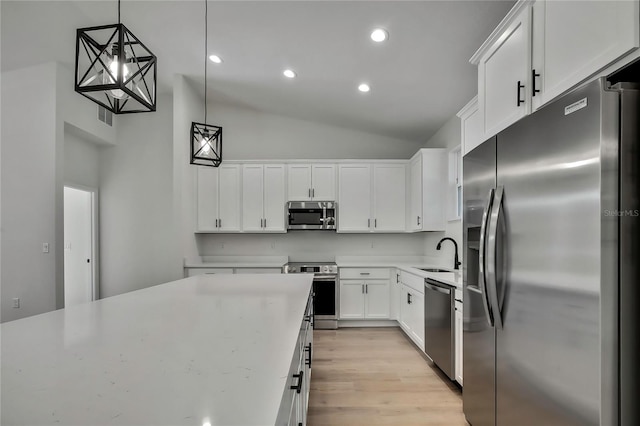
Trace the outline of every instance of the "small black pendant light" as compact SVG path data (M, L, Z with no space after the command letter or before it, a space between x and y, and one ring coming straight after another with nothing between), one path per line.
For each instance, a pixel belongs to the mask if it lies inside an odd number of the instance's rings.
M75 91L97 103L115 114L156 111L156 99L157 57L120 22L120 0L118 0L118 23L116 24L77 29L76 44L75 79Z
M207 77L208 25L207 14L208 16L208 0L205 0L205 49L204 62L205 60L204 75L205 90L204 97L204 123L192 122L190 134L191 157L190 164L218 167L222 161L222 127L213 125L206 124L207 120Z

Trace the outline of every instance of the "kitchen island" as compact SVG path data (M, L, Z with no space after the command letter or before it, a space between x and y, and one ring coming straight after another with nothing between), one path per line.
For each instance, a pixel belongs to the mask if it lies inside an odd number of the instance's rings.
M44 314L2 324L1 421L3 425L217 425L272 425L282 422L283 410L291 384L296 382L289 374L301 349L300 337L313 278L312 274L268 275L208 275L196 276Z

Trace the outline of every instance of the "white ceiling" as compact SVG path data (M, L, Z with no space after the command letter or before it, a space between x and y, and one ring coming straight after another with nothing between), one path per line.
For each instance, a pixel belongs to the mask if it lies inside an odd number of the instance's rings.
M270 112L410 140L427 140L477 92L476 70L467 61L515 2L508 1L217 1L209 0L209 53L218 53L225 62L220 65L208 63L209 98ZM1 1L1 70L10 70L48 61L58 61L74 66L75 28L116 23L117 1ZM127 1L122 1L122 21L158 58L158 80L160 91L170 92L173 73L184 74L202 83L204 72L204 1ZM368 36L377 25L386 28L391 35L387 43L375 44ZM288 67L294 69L299 75L293 81L282 77L282 71ZM364 94L356 90L361 81L371 84L371 92Z

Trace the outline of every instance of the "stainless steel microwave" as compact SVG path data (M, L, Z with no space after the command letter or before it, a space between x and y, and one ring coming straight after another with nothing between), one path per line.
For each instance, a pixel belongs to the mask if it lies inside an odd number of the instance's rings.
M287 229L292 230L335 230L337 227L337 202L292 201L287 203Z

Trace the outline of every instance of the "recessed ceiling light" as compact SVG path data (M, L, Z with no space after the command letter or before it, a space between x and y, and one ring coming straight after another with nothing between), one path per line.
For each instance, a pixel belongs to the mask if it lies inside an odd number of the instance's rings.
M291 69L287 69L283 71L283 75L288 78L295 78L297 74L292 70Z
M370 91L370 86L368 84L364 83L363 83L358 86L358 90L365 93Z
M213 62L217 64L219 64L223 62L221 58L218 56L214 54L213 54L209 56L209 59Z
M388 32L385 30L381 28L376 28L371 34L371 39L376 42L382 42L388 39Z

